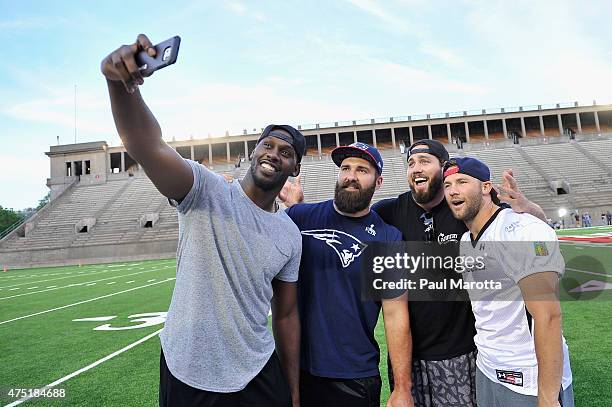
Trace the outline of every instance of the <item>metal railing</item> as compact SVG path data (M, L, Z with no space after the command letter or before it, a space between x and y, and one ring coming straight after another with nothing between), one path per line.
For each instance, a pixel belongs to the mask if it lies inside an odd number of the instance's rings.
M0 232L0 240L18 228L29 220L36 212L37 211L32 211L32 212L28 214L28 215L9 226L7 228Z

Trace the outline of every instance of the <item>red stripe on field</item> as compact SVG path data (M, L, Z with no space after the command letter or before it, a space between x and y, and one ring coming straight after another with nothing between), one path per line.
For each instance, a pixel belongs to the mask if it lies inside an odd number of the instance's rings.
M586 237L582 238L576 237L559 237L559 240L574 241L584 242L597 243L612 243L612 237Z

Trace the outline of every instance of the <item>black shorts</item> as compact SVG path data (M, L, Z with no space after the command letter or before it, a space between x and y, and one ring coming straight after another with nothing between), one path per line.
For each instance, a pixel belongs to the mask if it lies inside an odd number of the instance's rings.
M223 393L211 392L194 388L182 382L173 376L167 366L162 349L160 357L160 372L159 405L165 407L239 407L260 407L288 407L292 406L290 391L283 373L278 356L275 351L260 373L248 383L244 389L234 393Z
M341 406L360 407L380 407L381 379L379 375L370 377L354 379L346 379L328 378L315 376L305 371L300 371L300 395L301 407L337 407Z

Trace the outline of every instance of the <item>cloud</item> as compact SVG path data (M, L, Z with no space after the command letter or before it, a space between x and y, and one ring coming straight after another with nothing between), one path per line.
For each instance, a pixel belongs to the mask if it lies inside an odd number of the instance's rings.
M40 199L44 197L48 190L45 184L47 178L49 174L49 158L40 154L35 157L20 156L18 157L4 154L0 156L0 183L4 192L0 198L0 205L5 208L11 208L18 210L28 207L35 207Z
M419 49L422 52L439 60L443 62L447 65L457 68L462 68L466 66L465 61L454 52L446 48L431 42L424 42L420 44Z
M387 88L396 90L403 89L412 92L420 91L424 93L430 92L455 93L463 93L471 95L485 95L489 90L484 86L447 78L440 75L397 63L388 61L380 61L372 60L372 64L377 64L376 73L382 82L387 83Z
M428 8L427 4L419 0L411 0L396 2L400 5L393 11L384 9L381 4L373 0L345 0L349 3L384 23L384 27L397 33L403 36L407 35L413 38L417 45L417 49L421 52L431 57L435 58L446 65L457 68L465 68L466 64L458 55L449 49L435 42L434 37L430 31L428 26L424 25L417 20L415 9L420 9L424 10Z
M466 26L482 41L479 45L486 50L486 59L496 62L496 72L489 74L496 77L505 76L506 80L499 83L500 87L512 87L512 96L523 93L544 95L552 101L563 101L569 98L583 100L601 99L608 100L612 90L612 82L606 79L612 77L612 67L609 60L608 44L598 35L594 36L589 33L592 29L588 17L584 15L581 6L577 3L565 1L549 1L535 2L518 0L510 3L503 1L476 1L470 3L471 9L467 17Z
M53 25L57 25L57 22L51 22L51 21L39 18L29 18L25 19L10 20L0 21L0 30L26 30L46 28Z
M258 10L250 11L248 7L245 4L237 2L232 2L227 4L227 8L231 11L238 15L250 17L258 21L266 21L267 19L266 15L262 12Z
M246 14L247 10L247 8L244 4L235 2L232 2L227 4L228 9L238 14L242 15Z
M75 116L74 97L64 96L62 97L42 97L14 104L3 109L2 113L16 120L51 124L68 129L72 132L75 125ZM104 111L109 110L109 105L106 99L101 97L106 95L95 96L91 96L89 95L77 95L76 123L78 132L84 132L91 135L103 135L107 136L112 128L105 124L103 119Z
M373 0L345 0L348 2L370 15L382 21L393 29L403 33L411 32L410 26L411 26L410 22L404 18L400 18L396 15L384 9L380 4Z

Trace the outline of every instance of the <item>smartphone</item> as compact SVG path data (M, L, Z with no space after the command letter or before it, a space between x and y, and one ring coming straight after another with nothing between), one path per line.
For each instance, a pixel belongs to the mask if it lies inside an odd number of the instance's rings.
M149 56L146 51L142 51L135 55L135 59L138 66L143 77L147 77L153 74L155 71L175 63L177 59L181 39L179 36L175 36L154 46L156 50L156 54L155 58Z

